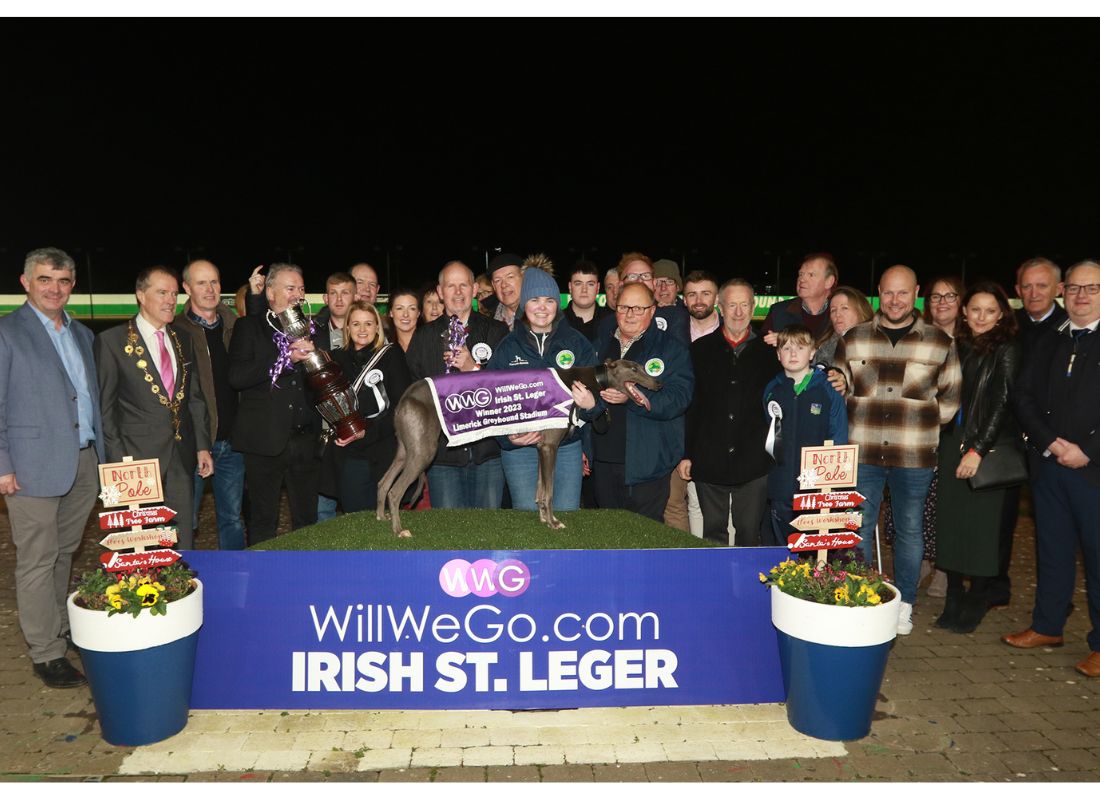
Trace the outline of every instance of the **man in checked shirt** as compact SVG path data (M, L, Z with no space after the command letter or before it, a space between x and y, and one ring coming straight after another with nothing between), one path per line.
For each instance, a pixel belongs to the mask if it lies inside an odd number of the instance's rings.
M940 426L949 422L959 409L962 376L959 360L951 337L925 321L913 310L919 291L916 274L908 266L896 265L885 271L879 281L880 308L871 321L852 327L838 343L834 364L844 373L848 388L849 442L860 446L857 490L866 497L860 534L863 553L869 560L884 487L889 484L897 530L894 548L894 577L902 599L897 633L910 634L922 552L922 513L937 460Z

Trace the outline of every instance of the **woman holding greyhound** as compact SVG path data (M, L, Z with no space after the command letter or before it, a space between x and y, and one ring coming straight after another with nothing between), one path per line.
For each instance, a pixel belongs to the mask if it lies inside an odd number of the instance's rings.
M529 266L523 274L520 304L523 316L509 335L500 342L487 365L487 369L500 370L582 367L596 365L596 354L590 342L563 319L560 306L560 292L553 277L541 269ZM536 446L541 435L538 431L522 434L499 437L502 466L515 510L536 510L536 493L538 473L538 454ZM580 429L574 429L558 448L554 479L554 510L575 510L579 508L582 471L582 447Z

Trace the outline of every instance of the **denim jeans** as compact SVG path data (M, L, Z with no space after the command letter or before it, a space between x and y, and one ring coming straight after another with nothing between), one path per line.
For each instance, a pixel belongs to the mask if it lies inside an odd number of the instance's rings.
M223 439L212 443L211 454L214 465L213 482L219 550L242 550L245 545L245 532L241 518L242 498L244 487L244 459L242 454L232 449L230 441ZM200 477L195 470L194 519L193 528L198 531L198 515L205 486L206 479Z
M317 522L321 522L336 517L338 500L319 494L317 501Z
M537 448L533 445L512 450L501 450L501 464L512 498L512 508L519 510L537 511L536 498L539 463ZM582 469L580 439L558 448L555 469L552 507L556 510L571 511L579 509Z
M477 508L500 509L504 483L500 458L491 458L481 463L461 467L453 466L433 466L428 469L427 476L432 508Z
M920 567L923 554L923 512L935 468L913 468L883 467L859 463L857 490L867 498L862 509L862 523L859 533L863 538L859 546L868 562L872 563L872 551L879 512L885 486L889 485L896 530L894 545L894 583L900 591L903 602L915 604Z

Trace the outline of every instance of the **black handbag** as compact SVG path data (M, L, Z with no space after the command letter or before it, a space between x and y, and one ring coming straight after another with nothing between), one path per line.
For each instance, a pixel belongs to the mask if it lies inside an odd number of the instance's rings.
M968 479L969 488L975 491L1004 489L1024 484L1028 479L1028 472L1025 454L1019 442L1013 438L996 442L982 459L974 476Z

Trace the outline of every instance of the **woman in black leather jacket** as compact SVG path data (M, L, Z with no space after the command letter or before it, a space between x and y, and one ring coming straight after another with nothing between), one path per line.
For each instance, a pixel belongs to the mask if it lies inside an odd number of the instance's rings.
M1020 447L1020 433L1009 404L1009 396L1019 368L1020 352L1015 337L1017 325L1003 288L993 282L982 282L971 287L963 297L962 310L965 322L956 341L963 370L961 410L954 420L943 428L940 439L937 550L937 566L948 574L948 586L944 610L935 625L960 633L973 632L987 610L989 580L999 573L998 545L1000 525L1007 489L972 491L967 482L979 470L983 458L995 447ZM970 576L969 590L963 583Z

